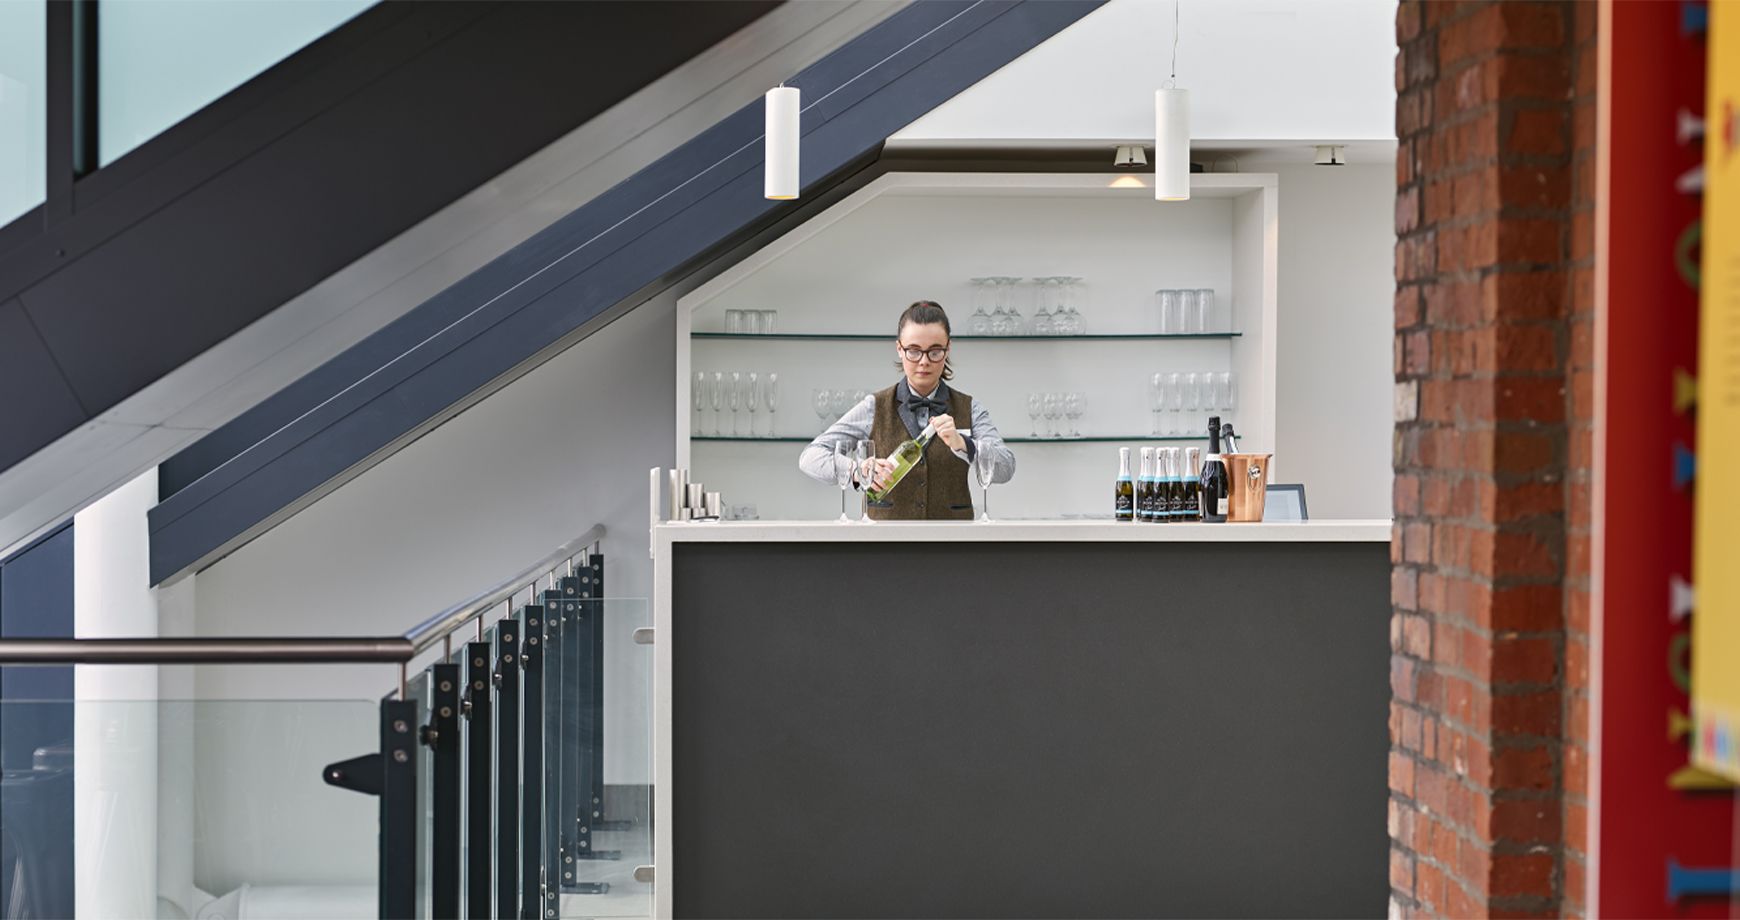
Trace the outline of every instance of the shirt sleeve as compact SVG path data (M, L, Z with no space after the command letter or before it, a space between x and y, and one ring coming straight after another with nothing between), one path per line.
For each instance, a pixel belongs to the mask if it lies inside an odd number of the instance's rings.
M834 450L836 444L853 442L869 438L874 415L875 396L871 395L853 407L802 450L798 465L803 473L816 481L829 485L836 485Z
M972 404L971 432L967 444L968 449L964 451L954 451L955 455L964 461L972 462L979 452L990 452L993 469L992 483L1005 483L1012 479L1016 464L1014 454L1004 441L984 405L975 398Z

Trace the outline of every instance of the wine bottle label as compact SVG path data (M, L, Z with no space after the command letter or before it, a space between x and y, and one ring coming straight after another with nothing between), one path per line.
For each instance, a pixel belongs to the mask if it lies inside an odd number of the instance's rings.
M1228 498L1222 494L1217 501L1217 514L1222 515L1227 515L1229 506Z

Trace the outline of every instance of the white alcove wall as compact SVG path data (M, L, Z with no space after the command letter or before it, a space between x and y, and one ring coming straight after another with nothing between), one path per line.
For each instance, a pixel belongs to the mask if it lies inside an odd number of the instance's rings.
M1108 514L1119 445L1203 445L1202 438L1151 440L1147 381L1153 372L1234 372L1238 383L1238 407L1231 415L1249 449L1268 450L1274 442L1277 215L1278 182L1267 174L1206 174L1193 177L1193 201L1157 203L1145 177L1112 174L896 173L886 175L732 267L679 301L677 338L678 462L731 506L751 505L762 519L815 519L839 514L839 491L808 479L796 470L799 451L828 423L810 407L816 388L875 391L899 379L892 346L896 316L913 299L934 299L949 309L955 332L956 385L987 407L1006 438L1032 435L1026 400L1030 392L1081 392L1087 402L1080 433L1119 440L1014 444L1019 466L1014 482L993 489L990 506L997 517L1038 517ZM963 339L972 310L970 277L1076 275L1087 281L1083 312L1089 335L1147 335L1158 331L1153 292L1159 288L1213 288L1221 327L1236 329L1237 337L989 340ZM776 440L696 440L696 424L713 431L713 412L693 412L693 372L780 374ZM731 309L778 310L776 334L871 334L870 340L789 339L764 336L717 337ZM1199 411L1186 427L1198 433L1208 413ZM770 435L766 413L757 414L756 433Z

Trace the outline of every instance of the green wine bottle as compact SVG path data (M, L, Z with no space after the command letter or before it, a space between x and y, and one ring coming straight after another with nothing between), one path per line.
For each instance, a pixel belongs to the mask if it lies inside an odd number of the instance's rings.
M888 459L894 462L895 466L884 487L867 489L866 493L872 501L883 501L922 457L926 448L935 435L935 427L927 424L917 437L904 442L890 454Z

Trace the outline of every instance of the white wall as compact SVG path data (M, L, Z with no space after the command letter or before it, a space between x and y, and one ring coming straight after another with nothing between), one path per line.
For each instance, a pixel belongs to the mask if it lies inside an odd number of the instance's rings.
M647 598L651 580L647 524L647 469L673 463L675 301L685 287L650 301L458 416L197 576L198 631L202 635L393 635L522 568L597 523L604 523L607 591L612 598ZM249 859L263 847L250 820L234 820L247 798L235 785L256 768L282 780L286 748L234 731L202 733L198 755L202 825L197 858L202 885L248 879L342 883L371 877L374 808L324 809L334 824L331 840L308 836L272 849L273 860ZM317 668L201 667L197 687L200 700L366 700L331 711L298 704L282 711L316 722L321 712L336 712L347 733L397 681L393 666ZM649 781L646 710L649 705L650 647L631 644L632 627L651 623L648 606L636 602L607 610L605 780L611 784ZM342 756L326 746L298 754L293 769L305 771Z
M76 915L101 920L150 916L156 913L158 872L158 672L156 667L77 665L75 669L74 879ZM80 639L148 637L158 635L157 603L148 578L149 541L145 514L157 498L157 474L153 469L111 493L74 516L74 635Z
M1395 0L1181 0L1176 84L1191 91L1191 134L1195 141L1300 140L1394 140ZM1113 0L893 136L893 142L914 144L1011 140L1110 141L1152 140L1154 130L1153 92L1168 75L1172 52L1174 4L1155 0Z
M1280 173L1279 299L1277 455L1285 458L1284 479L1307 483L1308 509L1314 518L1385 518L1391 517L1393 349L1394 165L1264 167Z

